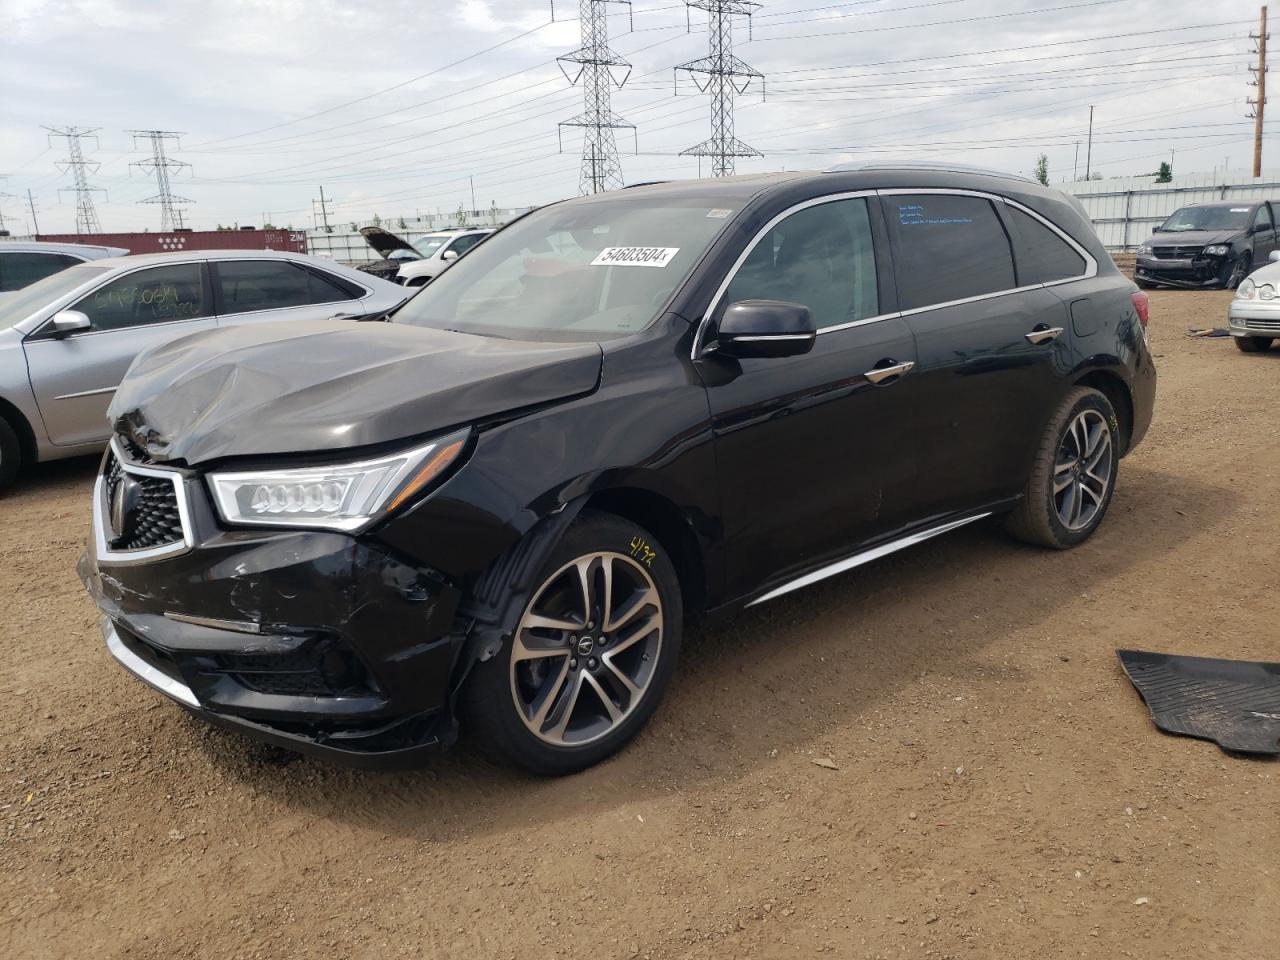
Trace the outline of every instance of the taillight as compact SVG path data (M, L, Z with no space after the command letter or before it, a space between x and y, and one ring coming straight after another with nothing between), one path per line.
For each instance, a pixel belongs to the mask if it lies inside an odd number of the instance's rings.
M1150 303L1148 295L1142 291L1134 291L1131 295L1131 299L1142 327L1146 329L1148 325L1150 310Z

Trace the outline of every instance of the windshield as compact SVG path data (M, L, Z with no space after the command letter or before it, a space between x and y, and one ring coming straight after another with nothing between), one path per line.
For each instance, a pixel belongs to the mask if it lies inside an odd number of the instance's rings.
M1243 230L1249 222L1250 207L1246 206L1235 207L1219 206L1193 206L1182 208L1175 212L1158 228L1156 232L1180 232L1210 230Z
M56 301L96 276L107 273L109 268L82 264L61 271L14 292L0 297L0 329L7 329L44 307Z
M421 254L423 258L428 258L451 239L451 235L428 235L414 241L412 244L417 251Z
M393 316L395 322L515 339L565 341L593 340L624 335L646 327L739 207L738 202L703 196L687 199L611 195L607 198L558 204L530 214L479 244Z

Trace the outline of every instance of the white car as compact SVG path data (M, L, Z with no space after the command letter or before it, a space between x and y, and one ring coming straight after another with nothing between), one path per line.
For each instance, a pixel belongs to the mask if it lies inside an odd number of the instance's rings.
M15 291L64 269L87 261L127 255L128 249L99 245L45 242L11 241L0 241L0 294Z
M415 241L413 247L421 255L421 259L410 260L400 267L396 275L397 282L409 287L422 286L437 276L459 257L495 231L491 229L464 229L453 231L444 231L427 235Z
M70 267L0 299L0 490L14 478L20 465L94 452L103 446L112 432L105 411L129 366L139 353L172 340L229 325L288 320L358 319L383 315L403 302L408 294L398 285L341 265L297 253L265 250L222 250L156 254L103 259ZM244 376L269 376L269 371L243 372Z
M1247 353L1265 352L1270 348L1274 339L1280 338L1280 261L1280 251L1270 253L1271 262L1250 274L1238 287L1229 309L1229 330L1238 349Z

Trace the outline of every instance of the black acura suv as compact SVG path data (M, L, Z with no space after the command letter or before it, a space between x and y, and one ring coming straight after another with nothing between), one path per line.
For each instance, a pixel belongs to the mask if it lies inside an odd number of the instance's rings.
M200 716L290 748L377 765L408 762L454 741L460 723L499 755L540 773L567 773L616 752L651 716L675 668L685 619L758 605L995 513L1018 539L1058 549L1078 545L1099 527L1113 493L1119 460L1142 439L1151 419L1157 377L1146 341L1147 298L1119 273L1074 202L1026 180L980 172L917 168L868 168L650 185L549 205L508 225L383 322L290 322L224 328L173 342L139 357L110 407L116 431L95 488L93 529L80 574L100 608L107 648L126 669Z

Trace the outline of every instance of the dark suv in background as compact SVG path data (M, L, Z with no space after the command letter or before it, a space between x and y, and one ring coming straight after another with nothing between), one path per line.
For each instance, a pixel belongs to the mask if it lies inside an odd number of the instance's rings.
M1161 285L1188 288L1219 287L1234 290L1254 268L1268 262L1271 254L1277 247L1275 212L1270 201L1255 202L1220 202L1199 204L1181 208L1168 217L1138 249L1134 279L1140 287L1149 288Z
M117 431L94 491L93 532L80 572L102 612L107 648L125 668L199 715L292 748L376 763L407 761L454 740L458 713L496 753L541 773L567 773L603 759L631 738L654 710L675 667L685 619L758 605L994 514L1021 540L1057 549L1079 545L1099 527L1115 489L1119 461L1148 430L1157 378L1146 340L1147 297L1118 271L1074 201L1026 180L972 172L882 167L648 185L545 206L494 234L384 321L265 324L202 333L156 349L137 360L110 408Z

